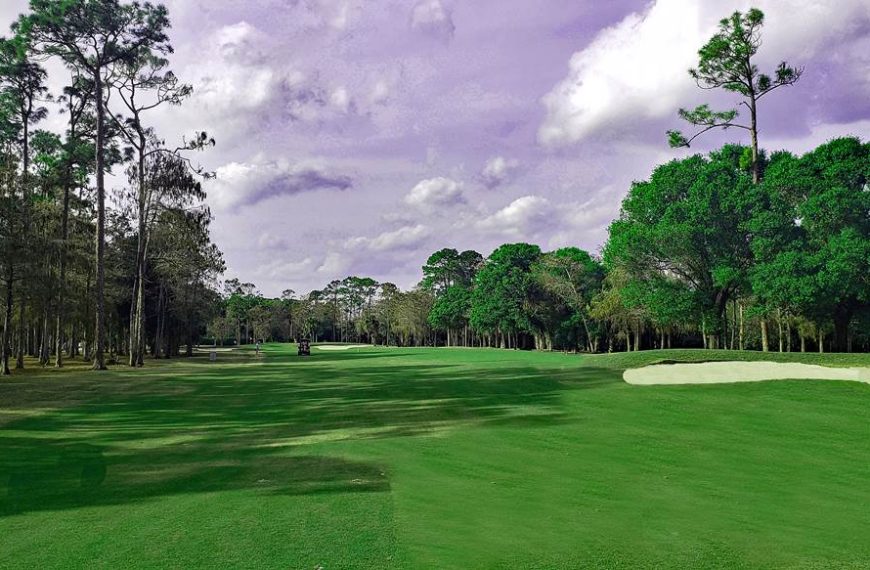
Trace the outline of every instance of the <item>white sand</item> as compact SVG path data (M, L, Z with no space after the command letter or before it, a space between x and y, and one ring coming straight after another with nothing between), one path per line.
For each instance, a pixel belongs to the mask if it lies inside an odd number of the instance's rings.
M359 348L368 348L368 345L314 345L311 347L318 350L327 351L341 351Z
M624 371L623 378L627 383L635 385L669 385L692 384L711 384L793 379L830 380L842 380L862 382L870 384L870 368L832 368L815 365L792 363L760 362L711 362L707 363L695 363L656 365Z

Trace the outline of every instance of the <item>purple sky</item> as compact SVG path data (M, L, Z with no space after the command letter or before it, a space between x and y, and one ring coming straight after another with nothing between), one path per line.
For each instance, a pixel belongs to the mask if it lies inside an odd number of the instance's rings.
M441 247L472 248L488 255L500 242L528 240L549 249L573 244L597 252L632 180L646 177L654 165L681 154L667 147L664 131L680 126L675 110L707 100L685 73L718 20L734 9L758 6L768 15L760 63L768 69L782 59L806 67L805 77L797 87L778 92L762 103L762 146L803 151L834 136L850 134L870 138L870 0L704 0L542 0L167 0L173 22L174 71L195 88L195 97L181 108L162 111L152 119L167 142L204 128L217 138L219 146L198 158L219 177L208 186L215 222L213 235L226 255L230 276L253 282L266 294L276 295L288 287L301 293L354 273L409 287L418 281L425 257ZM26 0L3 0L0 22L8 22L26 6ZM694 149L702 151L742 135L736 131L705 139ZM726 107L734 104L726 94L712 101Z

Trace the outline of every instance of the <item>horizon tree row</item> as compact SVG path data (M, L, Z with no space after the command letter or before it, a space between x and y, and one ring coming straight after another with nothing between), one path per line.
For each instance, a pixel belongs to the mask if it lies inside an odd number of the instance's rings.
M215 338L228 338L218 331L238 331L235 341L308 339L316 341L359 342L405 346L470 346L591 352L683 347L793 351L870 351L870 144L853 137L837 138L800 157L787 152L759 153L758 184L744 146L728 145L706 156L696 155L658 166L648 180L634 183L623 203L620 215L612 224L600 258L572 246L547 253L534 244L504 244L485 259L478 252L443 249L433 254L422 268L423 278L415 289L403 293L395 285L352 276L298 298L290 289L277 301L263 298L252 284L235 284L226 291L224 315L210 329Z

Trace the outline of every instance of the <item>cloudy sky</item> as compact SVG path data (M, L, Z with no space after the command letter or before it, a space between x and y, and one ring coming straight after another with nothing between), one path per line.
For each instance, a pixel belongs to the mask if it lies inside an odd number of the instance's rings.
M169 0L176 74L195 87L194 97L181 108L158 112L151 120L169 143L197 130L208 130L219 146L198 158L219 177L207 186L214 217L214 237L225 253L231 276L255 283L263 293L276 295L288 287L303 292L350 274L363 274L406 287L417 283L425 257L442 246L488 252L505 241L530 241L548 249L572 244L597 252L632 180L645 178L654 165L682 154L667 148L665 130L680 127L675 110L707 101L731 107L735 98L700 92L686 73L717 21L735 9L759 6L767 15L760 65L769 68L784 59L807 70L801 84L770 96L761 107L762 146L803 151L834 136L849 134L870 138L870 0L610 0ZM0 23L9 22L26 7L26 0L2 0ZM702 151L742 135L740 131L707 138L692 150Z

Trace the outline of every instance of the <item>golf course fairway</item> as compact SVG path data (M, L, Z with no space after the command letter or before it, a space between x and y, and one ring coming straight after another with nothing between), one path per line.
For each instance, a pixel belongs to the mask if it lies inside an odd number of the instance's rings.
M73 366L61 371L32 369L0 382L0 568L219 568L344 569L789 568L870 568L870 384L809 380L707 385L633 386L622 381L623 370L661 362L758 360L842 367L870 367L870 355L785 354L714 351L662 351L590 356L493 350L360 348L297 357L295 345L265 345L257 358L253 350L147 364L143 371L118 367L101 375Z

